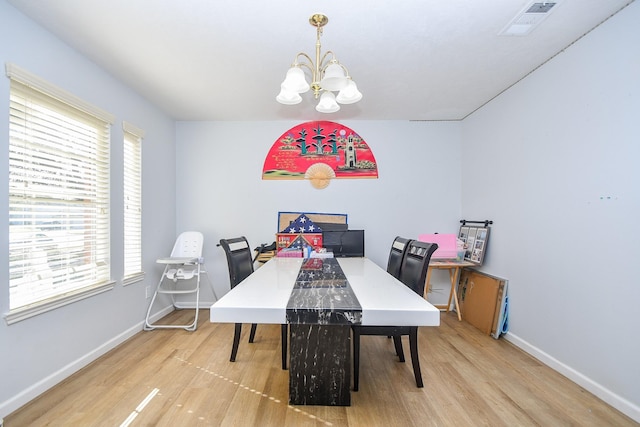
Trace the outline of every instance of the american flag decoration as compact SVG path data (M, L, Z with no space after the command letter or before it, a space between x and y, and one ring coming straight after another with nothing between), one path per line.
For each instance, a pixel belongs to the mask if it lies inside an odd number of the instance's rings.
M299 234L310 233L322 233L322 229L318 226L310 219L305 215L301 213L289 226L284 229L281 233Z
M310 248L314 250L322 247L322 229L313 222L308 216L301 214L292 222L279 233L277 233L277 256L302 256L304 251Z

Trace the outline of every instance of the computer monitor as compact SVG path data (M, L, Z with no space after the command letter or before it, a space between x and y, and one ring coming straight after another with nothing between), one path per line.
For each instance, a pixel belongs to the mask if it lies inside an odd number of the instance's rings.
M364 257L365 250L364 247L364 230L349 230L333 231L323 231L323 246L334 253L334 257Z

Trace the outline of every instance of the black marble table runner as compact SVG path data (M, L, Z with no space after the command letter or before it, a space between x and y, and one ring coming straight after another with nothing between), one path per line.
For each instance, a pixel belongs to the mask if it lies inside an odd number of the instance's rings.
M337 260L332 258L322 259L311 258L304 260L297 277L286 310L286 317L289 324L290 342L289 403L295 405L314 405L347 406L351 404L350 393L350 330L352 324L361 324L362 308Z
M299 272L287 305L286 313L287 323L294 324L341 325L361 324L362 310L359 302L338 262L335 258L311 258L304 260Z

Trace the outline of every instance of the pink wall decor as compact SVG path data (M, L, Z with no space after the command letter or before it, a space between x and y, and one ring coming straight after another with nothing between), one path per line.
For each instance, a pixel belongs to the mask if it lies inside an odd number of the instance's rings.
M282 179L310 179L315 188L323 188L327 186L330 179L353 178L378 178L378 173L375 158L366 142L355 132L351 129L338 123L327 121L310 121L295 126L280 136L272 146L265 159L262 176L263 180Z

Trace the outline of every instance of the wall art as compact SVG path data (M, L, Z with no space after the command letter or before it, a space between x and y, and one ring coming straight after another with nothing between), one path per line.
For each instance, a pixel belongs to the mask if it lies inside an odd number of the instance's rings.
M267 180L308 179L314 187L319 189L327 187L331 179L354 178L378 178L377 164L374 156L364 139L353 130L341 124L329 121L310 121L295 126L284 133L274 142L264 161L262 179Z

